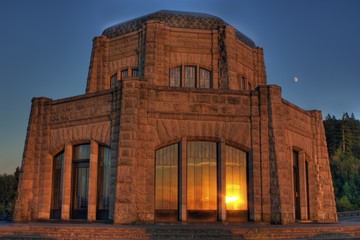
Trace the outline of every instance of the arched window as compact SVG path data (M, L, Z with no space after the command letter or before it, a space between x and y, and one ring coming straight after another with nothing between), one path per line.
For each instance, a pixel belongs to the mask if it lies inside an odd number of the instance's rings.
M51 207L50 218L53 219L59 219L61 218L62 198L62 192L63 174L64 154L63 150L62 152L56 155L53 159L53 163L52 182L52 190Z
M215 142L197 141L189 141L187 144L187 205L187 210L217 210L217 161L216 144Z
M236 148L226 145L226 162L225 160L226 168L226 198L225 198L227 213L227 217L229 221L247 221L248 209L247 179L247 156L246 152Z
M211 77L211 73L210 71L206 69L200 68L199 71L199 87L202 88L211 88L212 86Z
M159 221L176 221L178 213L178 163L179 155L178 144L174 144L169 146L162 148L156 151L156 164L155 197L155 207L156 219Z
M220 209L226 212L226 220L234 222L247 221L248 219L247 153L237 148L222 143L207 141L187 141L182 144L174 144L160 149L156 151L156 156L155 203L155 217L156 221L177 221L179 216L181 221L185 218L189 221L211 222L219 220ZM186 166L185 163L180 164L179 158L186 162ZM183 206L184 202L179 203L179 200L184 201L185 198L186 206ZM186 155L181 158L180 152ZM181 207L181 212L179 215L179 204ZM226 169L218 168L222 166Z
M89 171L90 149L90 144L85 144L81 145L73 146L73 151L72 186L72 209L71 214L73 219L87 219L88 202L89 176Z

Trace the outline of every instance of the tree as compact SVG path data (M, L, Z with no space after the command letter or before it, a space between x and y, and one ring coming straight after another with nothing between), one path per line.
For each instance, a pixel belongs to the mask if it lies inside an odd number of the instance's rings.
M0 219L9 220L11 219L14 211L16 197L17 193L17 189L20 171L19 167L18 166L13 174L4 174L0 175Z
M356 210L360 209L360 121L354 118L354 114L349 115L348 113L344 113L341 120L336 119L335 117L329 115L325 118L324 123L332 174L334 186L334 190L337 204L338 211L343 211Z

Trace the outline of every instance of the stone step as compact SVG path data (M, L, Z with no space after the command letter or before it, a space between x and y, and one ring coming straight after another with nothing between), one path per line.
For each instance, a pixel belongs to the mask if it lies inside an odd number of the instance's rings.
M324 227L318 227L314 226L308 227L302 225L294 226L260 226L252 225L245 227L223 225L217 226L187 226L182 225L176 226L172 225L168 226L149 225L139 226L128 226L104 225L100 226L96 225L86 224L82 226L54 225L50 224L42 225L28 225L24 224L24 227L18 226L0 226L0 239L94 239L98 240L105 239L250 239L310 239L360 239L360 226L354 226L338 227L337 225Z

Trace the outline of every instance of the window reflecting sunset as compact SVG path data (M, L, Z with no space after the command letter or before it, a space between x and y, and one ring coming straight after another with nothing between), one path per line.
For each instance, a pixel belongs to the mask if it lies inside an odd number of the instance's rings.
M247 210L247 192L246 161L246 153L238 149L234 148L230 146L226 146L226 197L225 202L226 200L226 206L227 210Z
M217 158L216 153L216 142L196 141L192 141L187 143L187 159L188 163L187 172L187 206L188 210L217 210L217 167L216 162Z
M156 151L156 178L155 201L155 209L168 210L174 210L178 208L178 144L174 144L163 148Z

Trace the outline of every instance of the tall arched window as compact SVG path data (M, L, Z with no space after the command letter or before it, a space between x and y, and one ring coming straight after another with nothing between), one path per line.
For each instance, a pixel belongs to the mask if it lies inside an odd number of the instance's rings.
M187 144L187 203L188 215L190 219L196 219L201 216L201 218L212 220L216 220L217 200L217 146L216 142L198 141L189 141Z
M228 221L233 222L248 221L248 200L247 171L248 173L247 153L237 148L222 143L207 141L187 141L182 144L175 144L156 150L155 209L155 215L156 221L178 221L178 215L181 220L200 222L213 222L219 219L223 220L225 216ZM226 211L226 215L223 215L220 210ZM180 159L187 162L180 163ZM222 165L226 169L219 169ZM179 200L181 200L180 207L179 206Z
M73 154L72 189L72 208L71 214L73 219L87 219L88 202L89 170L90 148L90 144L84 144L82 145L78 145L73 147Z
M230 221L247 221L248 209L247 181L247 156L246 152L236 148L226 145L226 162L225 160L226 167L226 199L227 219Z
M63 172L64 156L64 152L62 152L58 154L53 158L53 162L52 183L52 190L51 207L50 218L53 219L59 219L61 218L62 196L62 192Z
M97 188L97 212L96 216L98 220L109 220L109 205L110 193L111 159L111 149L107 147L99 145L98 154L98 176L97 181L98 179Z
M176 221L178 214L178 163L179 155L178 144L174 144L169 146L162 148L156 151L156 168L155 199L155 206L156 220L161 221Z

